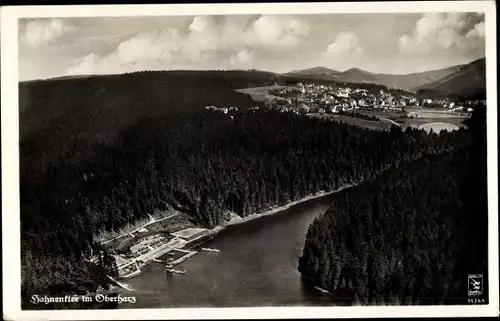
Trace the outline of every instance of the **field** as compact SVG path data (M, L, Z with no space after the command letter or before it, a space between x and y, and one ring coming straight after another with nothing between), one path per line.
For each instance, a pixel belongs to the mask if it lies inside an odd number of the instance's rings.
M380 121L361 119L363 118L349 116L345 115L329 114L324 115L316 114L311 114L311 117L316 117L322 119L326 119L337 122L342 122L350 125L362 127L375 130L389 130L393 125L390 121L386 120L378 120Z
M194 237L202 233L207 231L207 229L203 228L189 228L184 230L183 230L173 233L173 235L186 239L189 239Z
M179 213L175 216L166 220L161 221L151 224L146 227L148 231L166 231L173 232L188 228L196 226L191 222L189 220L187 214L181 212L177 212Z
M466 127L467 126L463 123L464 119L465 118L426 118L428 119L423 118L419 119L419 118L401 118L396 120L402 127L404 129L408 127L420 128L422 126L426 124L437 123L448 123L455 126L462 128Z
M419 118L430 118L434 119L439 118L461 118L468 117L462 114L448 112L428 111L412 111L407 114L408 117Z
M404 131L407 127L419 128L425 124L436 123L448 123L450 128L456 128L453 126L465 127L464 120L468 118L466 114L452 113L446 110L425 110L414 108L408 108L407 112L397 111L379 111L359 110L357 112L372 116L389 119L399 124ZM414 116L418 114L418 118ZM408 115L412 116L414 117L409 117Z
M271 90L283 88L289 88L286 86L267 86L263 87L258 87L242 89L237 89L238 92L248 94L252 97L252 99L259 101L282 99L282 97L280 97L269 94L270 89Z

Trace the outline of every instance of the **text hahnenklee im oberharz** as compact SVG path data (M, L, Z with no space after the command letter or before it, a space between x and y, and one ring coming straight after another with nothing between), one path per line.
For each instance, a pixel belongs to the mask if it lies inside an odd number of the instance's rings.
M127 302L132 303L136 303L136 297L132 296L123 296L119 295L115 296L111 296L103 294L98 294L93 296L79 295L52 296L46 296L33 295L31 298L31 302L34 304L64 303L75 303L84 302L91 303L96 302L100 303L109 302L116 302L119 304Z

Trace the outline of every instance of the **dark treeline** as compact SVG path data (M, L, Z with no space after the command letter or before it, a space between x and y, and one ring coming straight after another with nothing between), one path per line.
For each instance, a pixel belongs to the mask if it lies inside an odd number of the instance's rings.
M177 72L166 73L147 72L128 75L58 80L21 84L21 98L25 100L20 117L21 134L20 159L21 230L23 297L25 305L31 294L55 294L85 290L94 291L98 285L107 285L106 274L114 274L114 265L105 249L97 262L91 264L84 259L92 253L102 253L94 238L102 230L115 230L159 210L173 207L188 214L197 225L212 227L219 224L226 209L242 216L303 197L319 190L331 190L344 185L372 178L385 169L428 153L437 154L452 148L466 134L463 130L452 134L428 135L424 132L410 129L404 132L395 127L390 132L376 131L289 114L266 112L248 113L247 108L257 105L248 95L237 93L233 89L270 80L225 78L219 73ZM237 106L240 112L230 115L204 110L205 105Z
M351 304L465 304L467 299L467 275L475 273L487 275L487 203L486 180L486 146L484 110L478 110L469 123L471 133L458 139L455 148L440 155L429 155L385 173L369 183L363 184L341 194L326 213L316 219L309 228L302 256L299 260L299 269L306 279L330 292L336 301Z
M484 88L479 89L473 88L475 89L470 89L466 88L465 90L458 92L449 93L451 92L445 92L429 89L419 89L416 94L419 99L427 98L438 99L451 99L456 101L479 100L486 100L486 89Z

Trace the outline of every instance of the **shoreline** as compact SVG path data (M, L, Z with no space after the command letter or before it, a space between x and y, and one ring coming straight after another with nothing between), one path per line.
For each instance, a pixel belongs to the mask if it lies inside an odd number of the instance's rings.
M251 214L244 217L239 217L231 220L224 224L219 225L210 230L209 234L214 235L228 227L242 224L262 217L273 215L288 209L294 206L307 201L312 200L337 193L349 188L356 186L358 184L347 184L337 189L329 191L320 191L316 193L311 194L300 199L287 203L283 205L274 207L261 212Z
M355 186L360 183L354 184L348 184L341 187L337 189L329 191L320 191L309 195L294 201L287 203L283 205L270 208L261 212L255 213L242 217L233 218L224 224L218 225L211 229L207 229L207 233L203 236L211 237L195 245L198 246L210 240L220 232L226 229L227 227L239 225L259 218L272 215L277 214L294 206L307 201L312 200L337 193Z
M288 203L283 205L274 207L258 213L251 214L245 217L240 217L231 219L230 221L222 225L218 225L212 229L207 229L207 234L204 236L212 236L206 240L199 243L195 246L199 246L207 241L211 240L214 237L220 232L224 230L228 227L242 224L259 218L276 214L281 212L301 203L337 193L349 188L353 187L359 184L359 183L345 185L337 189L329 191L319 191L316 193L311 194L302 198ZM328 291L314 287L325 295L327 291L330 296L331 295ZM132 291L126 288L127 292Z

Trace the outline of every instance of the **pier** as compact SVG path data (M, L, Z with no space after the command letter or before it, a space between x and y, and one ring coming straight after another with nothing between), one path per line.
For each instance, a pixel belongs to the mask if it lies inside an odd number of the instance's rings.
M186 274L186 271L174 270L176 269L171 268L167 268L164 270L168 273L182 274Z
M169 260L169 264L174 265L180 264L181 263L198 253L199 252L194 251L190 251L186 250L176 249L176 251L177 251L185 253L187 254L175 260Z
M107 277L113 282L119 286L120 287L129 291L136 291L128 285L124 283L120 282L108 275Z

